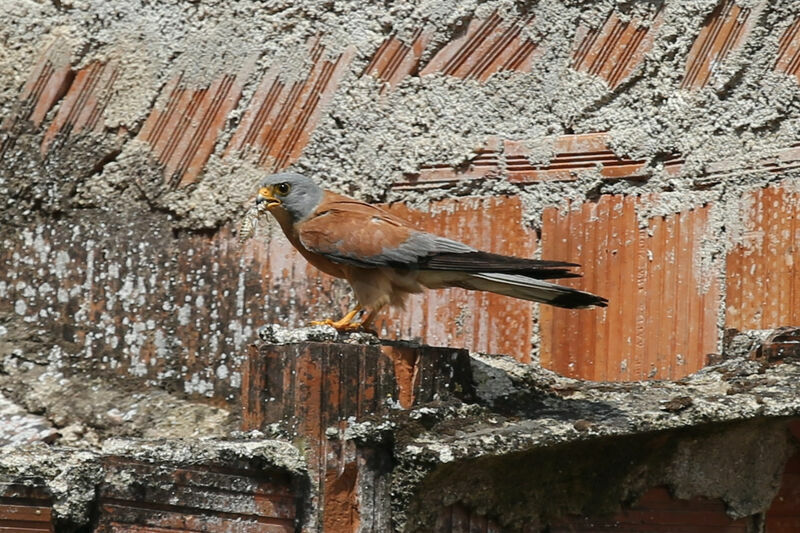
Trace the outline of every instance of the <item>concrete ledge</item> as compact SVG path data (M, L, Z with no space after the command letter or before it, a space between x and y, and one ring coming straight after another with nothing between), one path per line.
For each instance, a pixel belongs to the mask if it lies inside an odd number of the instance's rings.
M689 526L706 520L742 532L768 520L794 520L800 513L792 495L800 492L797 448L800 431L800 352L794 342L798 329L746 332L730 336L718 362L682 380L620 383L578 381L510 358L407 343L381 342L370 336L339 336L325 328L269 329L249 350L243 379L242 430L221 439L107 439L99 449L75 449L37 444L12 448L0 458L0 520L65 532L88 526L107 532L117 526L219 531L461 531L473 527L481 531L594 531L588 524L637 524L646 530L673 512Z
M295 531L299 524L307 521L303 505L308 490L304 462L295 448L286 442L255 440L224 441L214 440L109 440L99 452L39 445L5 451L0 460L0 527L40 527L40 531L73 531L93 525L93 531L116 531L120 529L159 528L224 532L275 531Z

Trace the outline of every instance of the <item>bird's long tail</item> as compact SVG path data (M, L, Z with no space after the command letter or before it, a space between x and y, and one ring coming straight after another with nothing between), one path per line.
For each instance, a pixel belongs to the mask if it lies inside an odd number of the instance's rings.
M499 294L565 308L607 307L607 302L605 298L589 293L519 274L478 272L458 281L457 286L468 289L488 291Z

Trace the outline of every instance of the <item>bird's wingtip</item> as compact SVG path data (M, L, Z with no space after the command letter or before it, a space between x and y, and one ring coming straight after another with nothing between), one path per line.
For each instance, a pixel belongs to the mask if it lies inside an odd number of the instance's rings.
M575 290L561 294L556 298L549 302L552 305L565 308L578 309L583 309L597 307L604 308L608 306L608 301L606 298L589 293Z

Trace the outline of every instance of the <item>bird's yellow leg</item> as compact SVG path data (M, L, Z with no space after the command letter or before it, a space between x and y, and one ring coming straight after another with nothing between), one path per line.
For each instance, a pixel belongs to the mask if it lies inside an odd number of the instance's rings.
M369 311L366 315L364 319L357 325L358 329L371 333L378 336L377 332L372 328L372 323L376 317L379 312L381 311L382 307L378 307Z
M326 319L321 321L315 321L311 322L311 325L328 325L333 327L339 331L350 331L358 329L362 324L352 322L353 320L363 308L360 304L354 308L338 321L334 321L330 319Z

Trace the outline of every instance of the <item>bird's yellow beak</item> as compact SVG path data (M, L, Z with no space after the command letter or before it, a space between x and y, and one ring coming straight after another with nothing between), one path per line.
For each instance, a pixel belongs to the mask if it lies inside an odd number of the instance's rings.
M274 186L267 186L259 189L257 198L256 200L256 204L259 205L265 202L268 209L271 208L276 207L281 205L281 201L275 197L274 192Z

